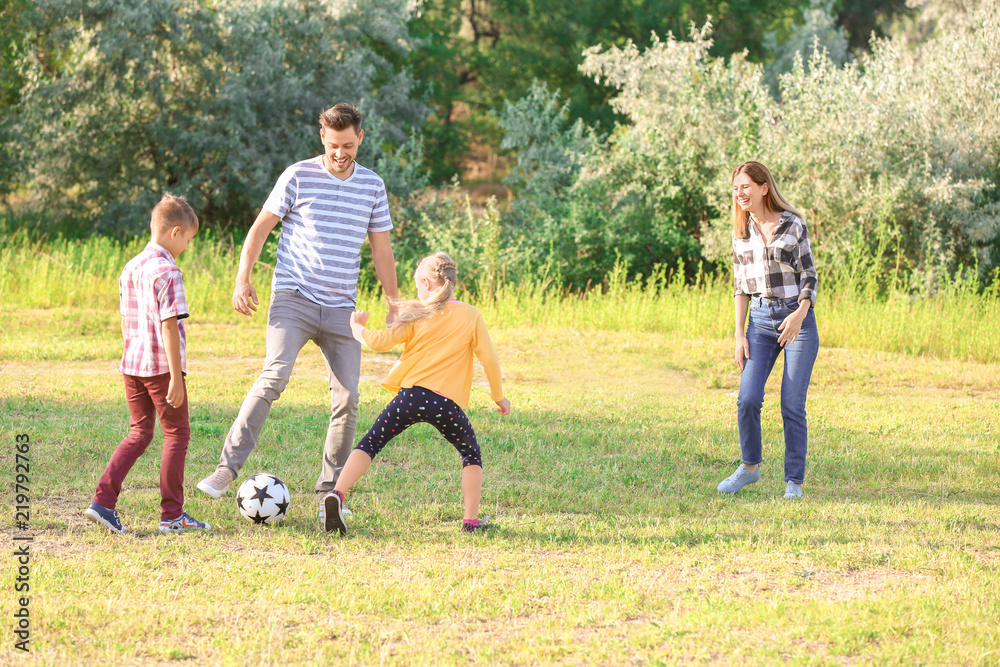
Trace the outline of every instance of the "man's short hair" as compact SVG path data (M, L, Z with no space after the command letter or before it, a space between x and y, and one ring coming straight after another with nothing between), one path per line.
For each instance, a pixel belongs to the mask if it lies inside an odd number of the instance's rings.
M360 133L362 120L362 114L354 105L342 102L337 104L321 113L319 117L320 125L329 129L340 131L352 126L356 134Z
M193 229L197 231L199 224L199 219L192 207L183 196L176 196L166 192L152 211L151 218L151 230L167 231L178 225L186 230Z

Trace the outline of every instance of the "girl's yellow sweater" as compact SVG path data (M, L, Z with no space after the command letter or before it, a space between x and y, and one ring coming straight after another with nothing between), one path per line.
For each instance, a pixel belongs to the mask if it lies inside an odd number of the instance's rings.
M394 393L401 388L423 387L448 397L464 409L468 408L473 374L473 355L478 358L485 371L494 402L504 399L499 359L490 339L483 317L477 309L465 303L454 301L434 316L394 330L383 331L363 330L362 337L371 349L382 353L403 342L404 351L381 385Z

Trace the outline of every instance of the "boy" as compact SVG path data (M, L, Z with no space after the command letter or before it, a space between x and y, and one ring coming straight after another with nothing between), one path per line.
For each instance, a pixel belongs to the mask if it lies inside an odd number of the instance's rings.
M185 459L190 433L187 396L185 387L186 351L185 329L180 320L188 316L182 275L175 262L198 230L199 218L185 199L167 193L153 209L150 222L151 242L127 264L119 280L121 325L124 341L124 352L120 369L123 375L130 414L130 432L116 449L98 483L94 499L85 513L88 519L117 533L126 531L115 509L125 476L152 441L155 417L159 415L164 438L160 475L161 503L160 532L176 532L211 529L210 525L196 520L183 510L183 479Z

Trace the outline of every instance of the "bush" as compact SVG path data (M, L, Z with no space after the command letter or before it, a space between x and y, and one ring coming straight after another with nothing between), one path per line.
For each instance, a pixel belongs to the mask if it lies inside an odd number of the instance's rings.
M16 118L5 123L4 132L16 144L13 157L20 178L51 217L74 217L86 228L113 232L145 230L149 210L165 190L185 195L208 223L224 227L251 222L281 170L291 163L319 153L317 114L338 101L353 101L365 114L366 139L359 155L360 162L387 173L387 187L402 198L423 187L424 175L406 167L422 159L409 131L422 125L428 109L410 97L414 84L406 72L393 70L381 53L407 47L407 4L401 0L330 4L303 0L279 3L251 0L217 3L206 0L153 0L141 4L122 0L40 0L31 12L33 49L22 54L25 82Z

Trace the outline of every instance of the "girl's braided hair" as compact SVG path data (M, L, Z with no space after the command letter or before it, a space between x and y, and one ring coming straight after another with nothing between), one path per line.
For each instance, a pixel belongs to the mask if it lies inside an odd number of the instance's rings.
M447 254L440 252L424 257L416 267L427 266L427 276L440 287L425 300L398 300L394 302L398 309L397 317L389 329L396 329L431 317L442 311L452 299L457 282L457 265Z

